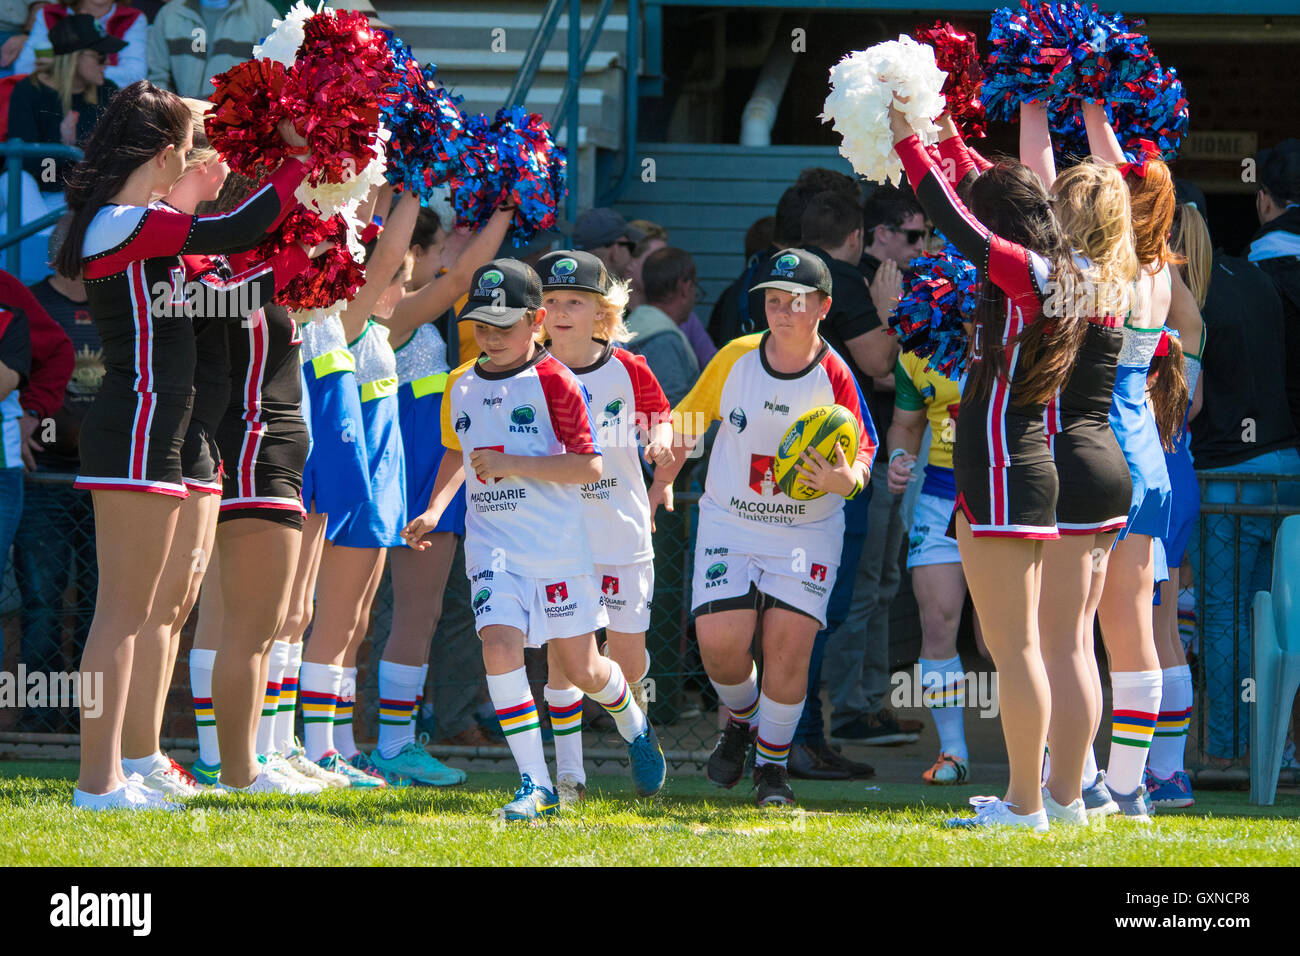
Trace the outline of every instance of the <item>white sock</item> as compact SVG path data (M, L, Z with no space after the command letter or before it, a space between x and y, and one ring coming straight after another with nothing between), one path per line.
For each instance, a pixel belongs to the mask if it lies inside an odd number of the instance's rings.
M277 723L283 677L288 662L289 648L288 642L274 641L269 653L267 680L262 709L256 733L256 743L257 753L262 756L270 756L275 750L275 731Z
M759 701L758 724L758 735L756 745L756 765L773 764L786 765L791 743L804 707L804 700L791 704L779 703L762 694Z
M214 712L211 697L212 678L216 655L216 650L192 649L189 656L190 679L199 747L199 761L208 767L219 766L220 758Z
M732 719L751 726L757 724L759 712L759 694L756 665L752 665L750 676L740 684L732 685L723 685L710 678L710 681L723 705L731 712Z
M923 704L934 721L940 742L940 751L964 760L969 758L964 730L965 676L959 655L943 660L919 658L920 678L923 690Z
M1107 772L1107 784L1114 793L1131 794L1142 782L1142 776L1160 707L1162 684L1162 672L1158 670L1111 673L1113 717L1111 747Z
M166 770L171 766L170 761L159 750L143 758L122 758L122 767L125 774L139 773L142 777L146 777L151 773L157 770Z
M597 703L601 704L615 721L621 736L629 743L646 731L647 722L644 714L634 702L621 670L615 660L609 659L610 674L607 683L599 692L590 695Z
M304 745L309 759L317 763L323 756L336 750L333 733L334 717L344 670L341 666L303 662L300 673L300 695L302 702L304 733Z
M557 763L557 779L569 773L585 784L582 737L582 691L575 687L557 690L547 685L543 692L550 716Z
M334 716L334 739L335 747L344 758L349 761L359 753L359 749L354 740L353 733L353 715L357 693L356 681L357 667L344 667L342 680Z
M1099 773L1099 769L1096 760L1094 746L1090 744L1085 753L1085 760L1083 778L1083 784L1085 788L1093 785L1096 781Z
M499 675L486 675L490 698L520 773L529 776L533 783L548 790L554 790L543 748L537 709L524 666L514 671Z
M294 724L298 694L299 675L302 664L303 643L287 644L288 654L284 675L281 682L280 701L275 722L274 741L275 749L282 754L288 754L296 748Z
M381 756L387 759L393 758L409 743L414 743L414 723L412 719L420 686L422 667L398 664L380 659L379 668L379 714L378 749Z
M1190 668L1186 665L1163 669L1162 674L1162 694L1157 724L1148 759L1148 765L1154 775L1161 779L1168 779L1183 769L1185 743L1190 721L1190 714L1193 701L1193 692Z

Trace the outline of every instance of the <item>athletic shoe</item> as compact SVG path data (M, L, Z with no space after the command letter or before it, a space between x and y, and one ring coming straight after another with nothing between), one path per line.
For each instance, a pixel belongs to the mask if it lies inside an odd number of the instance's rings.
M220 764L210 765L205 764L200 760L196 760L191 769L192 777L199 788L215 788L219 783Z
M801 779L828 780L850 780L850 772L845 768L833 765L823 759L819 752L806 743L792 744L789 754L787 769L790 777Z
M535 785L528 774L523 774L520 787L516 792L513 799L497 811L497 815L507 821L536 819L540 817L554 815L558 807L558 802L555 792Z
M126 787L134 789L144 797L149 808L167 810L171 811L184 809L184 805L175 800L172 796L150 786L145 782L145 778L136 771L126 776Z
M168 757L171 772L176 777L193 789L197 790L199 786L194 776L179 763L175 759Z
M315 795L327 788L325 783L312 778L299 772L279 753L273 753L264 757L260 754L258 760L267 769L285 778L297 786L300 792Z
M768 763L755 766L753 777L753 781L756 792L755 796L757 807L773 806L794 806L796 802L794 793L790 786L787 768L784 764Z
M1068 805L1061 805L1052 797L1048 788L1043 786L1042 793L1044 809L1049 820L1053 823L1068 825L1088 825L1089 819L1083 799L1078 797Z
M729 718L707 763L706 775L709 781L717 786L730 789L735 786L743 775L746 761L757 736L757 728Z
M1170 778L1159 778L1148 769L1143 783L1149 795L1149 802L1152 809L1180 809L1192 806L1194 802L1190 781L1185 771L1178 771Z
M858 717L831 732L832 739L844 740L866 745L898 745L918 742L921 733L905 731L893 713L885 707L874 713Z
M662 789L666 774L666 763L653 726L647 722L646 730L627 745L630 759L630 771L636 793L642 797L652 797Z
M351 766L383 782L388 786L396 788L403 788L411 785L410 778L401 773L382 770L376 766L364 752L359 752L347 761Z
M871 779L876 775L873 767L867 764L855 761L843 755L840 751L829 744L827 740L823 739L819 742L809 746L826 765L848 771L850 779Z
M381 776L372 775L358 769L343 758L341 754L336 751L330 751L316 762L318 766L327 771L345 777L348 781L349 787L357 789L381 789L387 786L385 779Z
M1111 797L1109 789L1105 783L1105 771L1099 771L1093 783L1083 788L1082 795L1087 812L1091 818L1103 817L1119 812L1119 806Z
M395 773L409 778L412 784L418 786L454 786L466 781L466 773L458 769L447 767L415 741L410 741L393 758L384 758L377 747L369 756L370 762L380 771L386 774ZM426 741L428 735L422 735Z
M1145 786L1139 785L1132 793L1122 794L1117 792L1107 784L1107 788L1112 798L1117 805L1122 816L1138 823L1150 823L1150 809L1147 800L1147 792Z
M295 782L264 765L252 783L245 787L233 787L222 782L218 782L218 788L229 793L252 794L273 794L306 795L310 793Z
M326 770L309 759L306 755L305 749L300 744L288 754L284 756L286 763L302 776L322 784L327 788L348 788L350 784L349 779L343 775Z
M1049 829L1049 823L1046 811L1041 809L1035 813L1024 815L1015 814L1012 810L1013 805L993 796L972 796L969 800L970 805L976 809L975 817L950 818L944 825L949 828L970 829L989 827L1012 827L1027 828L1036 833L1046 833Z
M932 767L922 774L923 779L926 783L934 785L942 785L963 784L967 782L969 774L968 759L956 757L948 753L941 753Z
M585 783L581 781L574 775L566 773L560 776L557 785L557 791L558 802L561 807L574 805L582 802L585 798Z
M143 789L128 783L105 794L92 794L75 788L73 795L73 808L99 811L104 810L143 810L164 809L158 801L146 795ZM177 804L171 804L165 808L177 809L181 807Z
M194 796L201 792L197 786L193 786L187 782L185 778L194 779L187 773L181 776L173 765L166 768L153 771L147 775L142 776L137 773L133 775L139 777L143 786L167 797L187 797Z

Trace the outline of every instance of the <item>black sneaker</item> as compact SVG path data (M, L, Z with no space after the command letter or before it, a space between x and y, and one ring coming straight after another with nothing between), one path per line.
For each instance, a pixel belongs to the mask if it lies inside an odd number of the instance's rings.
M840 769L846 772L850 779L872 779L875 775L875 771L872 766L849 759L823 739L820 745L813 748L824 765Z
M832 730L831 735L832 739L847 740L866 745L896 745L914 743L919 740L919 734L906 732L900 727L892 712L883 709L875 713L858 717L846 724Z
M710 782L719 787L728 788L734 787L743 776L746 760L757 736L757 728L731 719L723 730L708 761L706 775Z
M789 752L788 765L789 776L800 779L829 780L846 780L851 778L848 769L835 766L824 760L816 748L808 744L794 744Z
M789 782L789 776L785 765L772 763L755 766L753 778L756 794L756 802L758 807L773 806L794 806L796 802L794 794Z

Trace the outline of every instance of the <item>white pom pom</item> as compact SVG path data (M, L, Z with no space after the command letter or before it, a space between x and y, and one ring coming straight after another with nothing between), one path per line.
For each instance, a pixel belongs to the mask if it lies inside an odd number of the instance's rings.
M314 15L312 10L300 0L288 12L285 18L272 21L273 31L262 44L253 47L253 58L275 60L290 68L295 61L297 53L305 38L304 23Z
M370 194L371 188L385 183L386 153L383 144L390 132L381 127L376 140L373 144L374 157L360 172L350 175L341 183L322 182L315 187L309 186L305 179L295 192L295 198L321 216L327 218L342 213L345 207L351 204L353 209Z
M858 174L873 181L898 183L903 169L894 149L887 111L896 94L907 101L898 105L924 145L936 142L938 129L932 120L943 112L945 103L941 90L947 74L937 68L932 47L903 34L898 41L887 41L845 57L829 71L832 91L827 97L821 119L832 123L843 139L840 151Z

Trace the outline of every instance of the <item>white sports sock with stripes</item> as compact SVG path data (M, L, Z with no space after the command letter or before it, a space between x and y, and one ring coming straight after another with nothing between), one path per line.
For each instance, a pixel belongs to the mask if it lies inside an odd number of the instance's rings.
M619 665L613 659L609 659L610 674L605 686L598 692L590 695L597 703L601 704L615 721L621 736L629 744L647 729L647 721L645 715L635 703Z
M359 753L359 748L354 741L353 732L353 718L357 695L357 667L344 667L334 718L334 739L335 747L344 758L349 761Z
M755 747L755 765L775 764L786 765L792 741L804 708L804 700L791 704L783 704L775 701L762 694L759 701L758 734Z
M529 776L534 784L553 792L555 788L551 780L542 742L539 719L535 702L524 666L514 671L499 675L487 675L488 690L496 714L520 773Z
M919 658L923 705L934 721L940 742L940 751L964 760L969 758L964 731L965 675L959 655L945 660Z
M1106 783L1115 794L1131 794L1142 782L1143 774L1160 707L1163 677L1160 670L1131 672L1112 672L1112 738Z
M275 749L282 754L287 754L295 750L295 719L300 672L302 664L303 643L299 642L287 645L288 649L286 666L281 684L280 702L275 722L274 743Z
M722 703L730 711L732 719L753 727L757 725L759 717L759 692L756 665L752 665L750 676L744 681L735 685L724 685L710 678L710 682Z
M1190 713L1193 701L1193 692L1190 668L1186 665L1162 669L1162 694L1157 724L1148 759L1148 766L1156 777L1165 780L1184 769L1184 748L1190 720Z
M394 758L408 744L414 742L414 723L411 719L419 692L422 667L398 664L380 659L379 665L379 726L377 747L382 758Z
M199 749L199 761L208 766L220 766L220 757L214 713L211 697L212 678L216 655L216 650L192 649L189 656L189 670Z
M256 743L257 753L262 756L268 756L275 751L275 731L279 710L281 689L284 673L288 663L289 649L287 642L274 641L269 652L267 679L263 704L256 735Z
M336 750L333 733L335 711L344 670L341 666L303 662L300 674L300 697L302 701L304 732L304 745L309 759L317 763L325 755Z
M582 691L575 687L558 690L546 685L544 695L550 717L557 762L557 779L569 774L585 784L582 736Z

